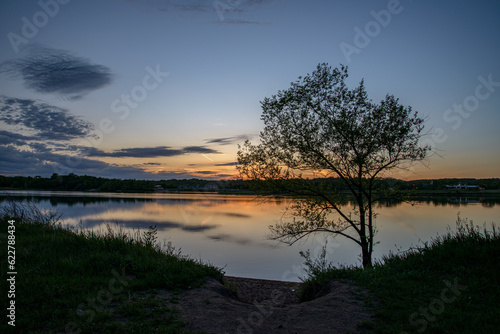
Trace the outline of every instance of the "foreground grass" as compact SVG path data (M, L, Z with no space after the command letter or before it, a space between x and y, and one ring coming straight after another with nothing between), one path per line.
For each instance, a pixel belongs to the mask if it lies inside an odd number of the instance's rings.
M316 268L312 267L310 277L305 283L302 293L302 299L313 299L331 279L347 280L368 289L371 294L367 301L374 308L375 318L373 323L365 323L361 326L379 333L498 333L500 325L500 232L493 226L493 231L487 231L459 218L456 231L452 231L402 255L391 255L384 258L372 268L364 270L360 268Z
M71 231L50 222L32 222L24 218L3 216L0 220L2 253L1 264L1 288L2 294L9 290L7 283L9 268L6 260L8 220L13 218L15 227L15 255L16 287L15 296L16 314L15 329L7 325L8 319L4 316L0 327L27 333L184 333L176 310L162 305L154 299L155 289L182 290L198 286L204 282L206 275L222 279L221 269L181 256L172 246L162 251L155 239L155 229L134 236L109 229L106 233ZM7 309L5 300L1 309Z

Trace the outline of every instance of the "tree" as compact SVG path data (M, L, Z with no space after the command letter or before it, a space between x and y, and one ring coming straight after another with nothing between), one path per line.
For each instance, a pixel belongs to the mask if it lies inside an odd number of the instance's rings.
M238 150L238 170L242 178L261 181L279 191L299 196L292 208L292 219L284 219L272 226L270 238L291 244L313 233L326 232L345 237L361 246L362 263L365 268L371 266L375 230L373 205L382 198L381 194L375 190L376 183L387 171L397 168L409 168L412 163L424 160L431 147L419 145L425 121L410 107L404 107L393 95L388 95L378 105L368 99L363 80L355 89L348 89L345 82L348 75L347 66L333 69L324 62L312 73L291 83L291 87L261 101L264 129L260 134L260 143L256 145L247 140ZM340 187L331 182L324 182L325 178L339 178L344 186ZM349 209L344 189L349 193L354 204L354 209Z

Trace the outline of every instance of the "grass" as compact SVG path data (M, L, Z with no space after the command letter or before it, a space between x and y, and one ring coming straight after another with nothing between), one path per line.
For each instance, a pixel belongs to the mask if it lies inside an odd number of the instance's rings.
M83 231L71 231L57 223L57 215L43 214L31 207L7 211L14 216L5 214L0 218L2 251L1 266L1 293L8 291L7 280L9 270L7 260L8 220L15 220L15 269L17 273L15 283L16 327L7 326L5 317L0 326L9 329L20 329L27 333L184 333L177 310L160 305L153 297L158 289L177 291L202 285L208 275L222 280L223 273L220 269L183 256L170 245L163 249L156 241L156 228L133 235L108 228L107 232ZM2 305L6 309L7 305L5 300Z
M334 268L321 260L313 261L306 257L306 262L309 266L309 277L305 282L302 292L302 300L314 298L331 279L345 280L367 289L371 293L367 300L376 314L373 323L364 323L362 328L367 328L377 333L497 333L500 326L500 233L493 224L490 230L473 225L472 221L458 218L456 231L449 230L447 234L434 239L420 247L401 254L390 254L368 269L353 267Z
M7 281L9 271L6 252L9 235L9 219L15 220L16 322L16 328L8 327L6 317L0 324L0 333L21 329L27 333L185 333L179 314L175 307L169 307L155 298L159 289L173 291L170 301L175 303L180 291L198 286L209 276L222 280L223 274L220 269L186 257L170 245L163 248L157 243L155 227L133 235L109 228L103 232L78 230L74 231L61 227L56 213L43 213L33 207L14 207L0 214L0 244L3 250L0 262L0 286L2 293L10 290ZM457 229L407 252L388 255L369 269L350 267L334 268L323 259L312 261L309 253L305 254L309 277L302 287L302 300L310 300L325 292L325 287L331 279L344 280L365 288L370 292L365 300L375 313L373 321L366 321L359 325L360 330L378 333L497 333L500 325L500 233L493 224L489 231L459 217ZM5 310L8 306L5 300L2 305ZM204 303L211 305L208 298Z

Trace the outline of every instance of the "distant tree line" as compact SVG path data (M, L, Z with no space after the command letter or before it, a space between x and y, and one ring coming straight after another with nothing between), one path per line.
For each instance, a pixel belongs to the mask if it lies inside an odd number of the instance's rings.
M81 176L72 173L67 175L54 174L48 178L37 176L0 176L0 188L5 189L30 190L83 191L110 192L143 192L166 191L193 191L216 192L244 192L277 193L267 187L265 182L246 181L240 179L228 180L179 179L161 180L157 181L128 179L112 179L85 175ZM443 179L407 181L390 178L377 180L376 189L397 189L402 191L413 190L429 191L444 190L449 186L460 184L475 185L488 190L500 189L500 178L484 179ZM345 186L340 180L333 178L309 180L310 183L319 182L327 184L338 191L344 191Z
M17 176L8 177L0 175L0 188L7 189L32 190L78 191L115 192L140 192L169 191L211 191L209 192L223 191L227 189L238 190L248 190L250 186L249 183L239 180L228 180L214 181L198 179L166 180L155 181L149 180L123 179L113 179L83 175L81 176L71 173L67 175L61 175L54 173L50 178L46 178L38 176L33 177Z
M403 181L398 181L401 190L447 190L449 186L463 185L478 186L484 189L489 190L496 190L500 189L500 178L481 179L469 178L447 178L443 179L425 180Z

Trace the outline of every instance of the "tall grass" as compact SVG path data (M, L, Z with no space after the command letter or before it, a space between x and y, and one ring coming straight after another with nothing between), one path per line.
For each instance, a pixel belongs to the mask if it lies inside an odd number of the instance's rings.
M16 302L18 313L16 328L26 332L58 333L67 331L67 326L73 326L83 332L137 332L137 327L142 332L160 333L183 332L175 310L162 307L151 297L146 301L133 296L151 292L153 296L156 289L175 290L187 289L201 285L208 275L222 280L223 273L221 269L184 256L170 244L160 245L156 239L156 228L152 227L144 232L128 233L108 226L106 231L85 230L81 229L71 230L63 227L56 213L42 211L31 205L11 205L2 207L0 225L5 234L9 218L15 220L17 285ZM5 253L1 260L1 276L2 292L6 287L7 257ZM135 316L129 313L131 308L136 311ZM97 304L100 297L104 302ZM124 289L114 289L115 285Z
M371 268L364 270L358 267L345 267L335 268L322 261L309 259L306 264L312 265L302 291L302 300L308 300L316 297L322 292L329 281L333 279L348 281L365 288L371 293L367 301L373 307L375 317L372 325L377 333L496 333L500 327L500 251L500 231L493 225L474 226L473 222L459 217L455 229L449 228L447 233L408 251L385 256ZM459 290L450 288L450 284L460 286ZM458 294L449 295L454 291ZM448 299L454 302L447 303Z

